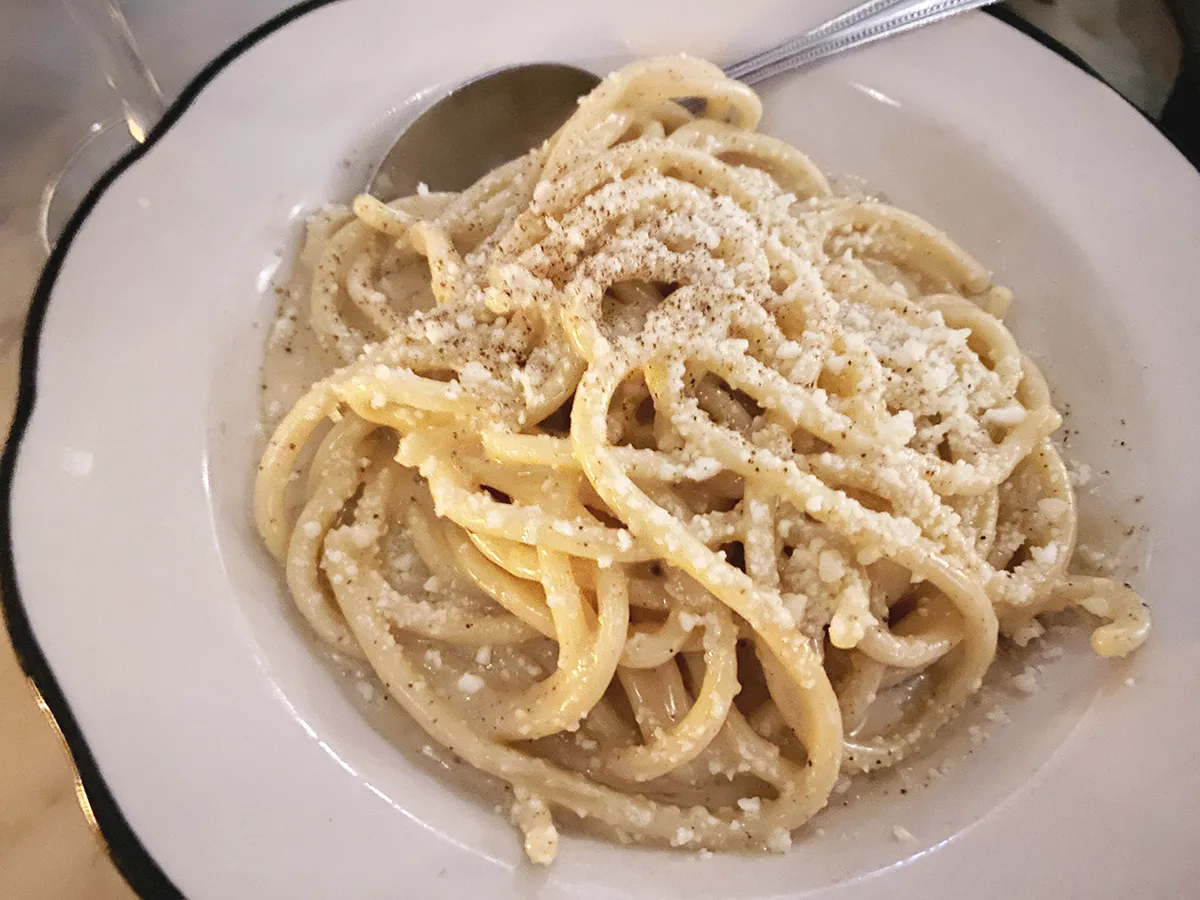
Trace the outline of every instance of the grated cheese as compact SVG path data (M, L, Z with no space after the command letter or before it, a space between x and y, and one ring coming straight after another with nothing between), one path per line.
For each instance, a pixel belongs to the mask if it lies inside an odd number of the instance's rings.
M464 695L469 696L473 695L484 686L485 682L481 677L473 673L467 672L461 675L456 683L457 687Z

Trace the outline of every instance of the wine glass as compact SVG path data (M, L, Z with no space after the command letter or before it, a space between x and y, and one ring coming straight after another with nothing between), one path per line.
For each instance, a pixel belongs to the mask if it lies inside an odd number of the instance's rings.
M161 116L165 108L164 98L154 78L141 57L118 0L62 0L63 4L85 38L102 70L106 81L120 99L124 117L94 126L68 158L59 173L44 189L39 214L39 232L47 251L51 250L59 235L87 192L111 165L135 144L144 141L151 127Z

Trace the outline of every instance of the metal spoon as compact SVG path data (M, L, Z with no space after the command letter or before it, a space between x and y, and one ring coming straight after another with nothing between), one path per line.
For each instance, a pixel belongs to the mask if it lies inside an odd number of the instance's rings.
M491 169L528 151L555 132L577 107L577 100L601 81L595 74L570 65L541 63L508 67L484 74L461 85L421 114L400 136L369 179L367 192L383 201L414 193L422 183L436 190L461 191ZM870 0L800 35L728 67L725 74L751 85L774 75L804 67L829 57L986 5L996 0Z

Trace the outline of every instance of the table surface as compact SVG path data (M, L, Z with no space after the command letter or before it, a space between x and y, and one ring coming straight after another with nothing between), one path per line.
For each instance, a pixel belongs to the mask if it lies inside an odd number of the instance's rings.
M0 425L6 435L15 400L21 335L25 314L44 256L35 228L40 193L92 123L114 118L119 109L61 4L35 0L5 0L0 5L0 237ZM31 900L125 900L134 896L108 859L105 847L82 813L76 796L74 771L58 735L37 704L5 636L0 636L0 898ZM1015 0L1015 9L1079 53L1128 98L1153 114L1164 102L1178 62L1179 46L1160 0ZM123 4L147 62L170 98L212 57L243 33L288 5L284 0L187 0L170 4L127 0Z

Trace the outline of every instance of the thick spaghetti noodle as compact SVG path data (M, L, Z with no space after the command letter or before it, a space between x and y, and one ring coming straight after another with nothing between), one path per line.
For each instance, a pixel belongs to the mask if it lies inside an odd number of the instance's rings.
M820 171L793 147L754 131L761 109L755 94L708 63L681 57L636 63L607 78L550 141L457 194L425 193L384 204L366 196L313 217L300 266L311 280L285 300L283 340L307 341L326 369L280 421L263 455L256 488L257 527L285 568L294 602L324 641L372 665L392 696L436 742L512 787L513 817L535 862L555 856L554 810L581 816L619 839L717 850L788 846L791 832L825 806L838 775L893 765L927 742L980 686L1002 634L1025 640L1043 613L1079 605L1102 619L1091 640L1100 655L1126 655L1146 638L1149 616L1134 592L1106 580L1068 576L1077 526L1072 486L1049 436L1061 423L1042 377L1001 321L1012 295L934 226L880 202L834 197ZM680 96L705 99L700 117L672 101ZM899 685L904 703L880 702Z

